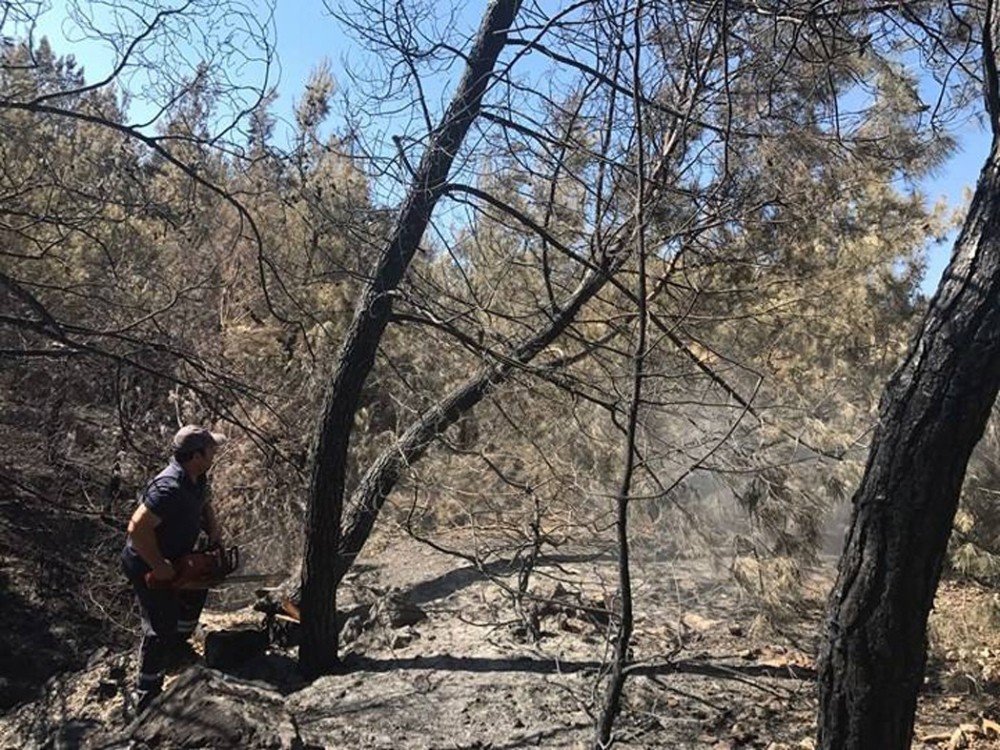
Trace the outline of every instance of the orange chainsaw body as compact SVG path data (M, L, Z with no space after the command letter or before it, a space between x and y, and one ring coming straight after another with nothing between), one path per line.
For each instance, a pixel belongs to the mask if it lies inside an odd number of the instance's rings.
M149 589L208 589L234 571L239 566L239 552L237 546L226 549L219 547L210 550L195 552L183 556L172 563L176 573L175 577L166 581L156 580L150 572L145 575L145 582Z

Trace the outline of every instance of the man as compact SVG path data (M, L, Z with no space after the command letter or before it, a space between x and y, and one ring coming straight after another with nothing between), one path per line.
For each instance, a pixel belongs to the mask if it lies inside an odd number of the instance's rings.
M134 588L142 620L142 634L139 647L140 667L136 685L137 710L142 711L161 690L165 671L170 661L191 650L186 641L196 628L207 594L205 590L180 590L149 588L144 580L148 572L158 581L169 582L177 574L171 562L192 551L201 531L206 531L210 545L221 545L221 530L207 495L207 472L211 468L217 449L227 438L202 427L189 425L179 429L172 442L173 455L168 466L147 485L129 522L127 540L122 553L123 568Z

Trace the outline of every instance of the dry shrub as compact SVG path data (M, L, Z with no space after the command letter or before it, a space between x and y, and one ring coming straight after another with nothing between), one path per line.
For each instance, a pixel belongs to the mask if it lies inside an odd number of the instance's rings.
M929 621L928 636L931 681L936 681L947 691L996 694L1000 689L1000 595L976 584L944 582L939 589Z
M730 569L734 579L753 599L759 609L751 625L751 632L757 635L766 635L801 621L804 596L804 579L799 561L791 557L772 557L764 559L755 556L741 555L734 558Z
M1000 423L995 408L982 438L974 453L969 465L960 506L955 518L947 562L947 572L983 583L994 584L1000 580L1000 506L996 499L1000 491L1000 464L997 459L1000 454Z

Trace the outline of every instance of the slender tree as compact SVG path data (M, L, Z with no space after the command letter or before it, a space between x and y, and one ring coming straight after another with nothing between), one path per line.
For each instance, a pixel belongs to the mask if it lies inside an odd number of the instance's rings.
M361 296L339 357L336 372L327 393L315 439L306 542L302 572L302 610L303 632L299 663L306 673L317 674L330 670L337 664L337 630L335 618L335 562L338 552L349 443L362 387L373 366L378 346L391 314L392 296L417 250L437 202L445 190L447 177L467 132L478 115L498 57L505 46L508 33L520 5L519 0L495 0L487 7L462 78L449 106L431 137L371 280Z
M648 319L646 306L647 302L645 191L646 167L640 71L641 67L643 4L640 0L633 11L632 86L636 125L636 165L637 186L635 214L635 298L637 302L635 343L632 355L631 391L629 396L622 449L621 482L616 499L615 527L618 557L618 597L620 604L611 668L595 731L594 750L602 750L610 746L615 721L619 713L627 674L634 623L630 558L629 509L638 454L637 446L645 374Z

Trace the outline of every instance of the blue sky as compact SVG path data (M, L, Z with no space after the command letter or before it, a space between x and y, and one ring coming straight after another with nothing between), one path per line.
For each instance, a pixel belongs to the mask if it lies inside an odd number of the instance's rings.
M990 138L984 129L973 123L969 123L955 134L958 147L947 163L923 183L928 199L932 202L942 196L946 197L952 205L960 205L963 200L963 193L966 188L973 188L990 147ZM929 248L927 263L927 269L922 286L923 292L929 296L937 286L949 259L955 235L953 232L949 242Z
M344 63L357 59L359 51L329 13L321 0L277 0L274 18L278 67L273 73L279 96L276 109L279 116L289 117L295 100L300 97L311 70L324 59L329 60L335 76L343 80ZM922 187L930 204L943 196L954 206L962 203L964 189L974 184L989 147L989 139L985 132L974 123L969 123L954 134L958 142L957 152L933 175L924 181ZM40 32L49 35L58 54L73 52L85 67L90 80L108 69L108 57L91 46L67 43L63 31L65 14L62 0L56 0L40 27ZM923 285L926 294L933 293L950 255L952 241L929 249L927 271ZM452 5L458 9L458 21L471 29L478 24L479 15L486 2L480 1ZM260 0L245 0L249 5L264 6Z
M320 0L279 0L275 17L278 53L281 64L281 79L279 89L286 104L299 93L312 67L323 57L329 58L336 72L342 69L341 60L351 57L351 43L328 13ZM986 132L975 123L969 122L954 134L959 145L951 159L922 184L930 204L944 196L952 206L962 204L964 189L973 187L989 148L990 140ZM929 296L936 287L950 256L954 235L949 241L929 248L927 270L922 287ZM459 18L472 29L478 22L478 15L485 2L464 3Z

